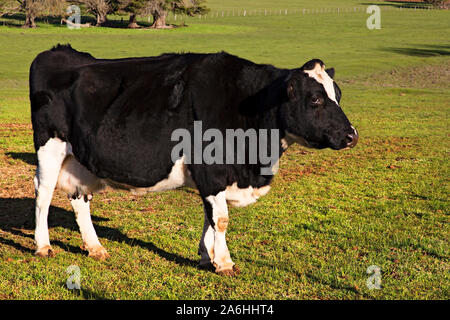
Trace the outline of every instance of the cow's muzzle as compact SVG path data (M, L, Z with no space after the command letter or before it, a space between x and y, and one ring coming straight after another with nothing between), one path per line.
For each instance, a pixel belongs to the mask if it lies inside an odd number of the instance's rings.
M347 144L346 145L347 148L352 148L357 144L359 137L357 130L353 127L352 126L353 132L354 133L347 134L346 139Z

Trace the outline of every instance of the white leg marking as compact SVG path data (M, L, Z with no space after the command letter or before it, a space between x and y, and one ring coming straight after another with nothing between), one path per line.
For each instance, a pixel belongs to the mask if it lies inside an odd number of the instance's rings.
M225 235L228 224L228 210L226 200L226 192L222 191L215 196L210 196L205 199L211 204L212 208L212 216L214 224L214 258L213 263L216 268L216 272L232 272L233 270L234 263L231 259L229 251L227 247Z
M83 245L85 249L89 251L89 256L98 259L103 259L109 257L108 253L100 243L98 239L94 228L91 220L90 211L90 205L88 200L87 202L82 198L78 199L72 199L71 203L76 215L76 220L79 226L83 241Z
M49 208L58 177L61 166L68 152L70 152L70 148L66 142L64 142L57 138L51 138L44 146L40 147L37 153L38 164L34 181L36 197L35 219L36 223L35 238L37 248L36 251L36 255L43 256L48 256L53 254L50 244L47 221Z
M199 254L201 255L200 266L208 265L214 263L214 230L211 226L207 217L206 211L205 211L203 231L202 237L200 241L199 248Z

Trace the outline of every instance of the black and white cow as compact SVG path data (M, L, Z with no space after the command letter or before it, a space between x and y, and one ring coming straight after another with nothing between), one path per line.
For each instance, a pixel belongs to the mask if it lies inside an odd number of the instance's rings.
M34 140L38 161L35 179L36 203L36 227L35 236L37 256L52 256L53 252L50 245L47 221L49 207L55 187L68 194L80 229L85 249L89 251L89 256L99 259L108 258L108 253L99 241L91 221L89 205L93 194L108 186L137 192L162 191L187 185L197 188L204 204L204 226L199 248L201 266L213 265L217 273L231 275L237 272L227 247L225 235L229 221L227 203L238 206L244 206L254 202L269 191L273 175L261 175L262 164L225 164L185 163L183 156L174 162L171 157L171 151L177 142L170 139L174 129L183 128L192 133L194 121L202 121L204 128L215 128L223 132L227 129L279 129L279 146L278 159L291 143L296 142L308 147L340 149L354 147L359 136L339 106L341 92L333 79L334 69L326 70L322 60L311 60L298 69L281 69L268 65L257 64L223 52L215 54L166 54L156 57L107 60L96 59L89 54L76 51L69 46L59 45L38 55L32 64L30 72L30 94Z

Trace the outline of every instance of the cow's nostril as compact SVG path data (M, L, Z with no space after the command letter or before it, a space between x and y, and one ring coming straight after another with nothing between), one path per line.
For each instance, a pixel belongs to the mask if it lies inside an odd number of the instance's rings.
M354 139L354 135L352 134L348 134L346 137L347 146L348 146L352 143Z
M355 146L358 140L358 134L356 130L355 129L353 134L348 134L346 137L347 147L349 147L351 148Z

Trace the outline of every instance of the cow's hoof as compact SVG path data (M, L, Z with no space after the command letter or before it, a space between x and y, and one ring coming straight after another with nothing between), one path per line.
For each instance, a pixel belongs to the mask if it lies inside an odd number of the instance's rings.
M216 272L218 275L225 276L237 276L240 272L240 270L236 265L232 265L234 266L230 269L224 269L216 270Z
M89 249L89 254L88 256L97 260L104 260L110 257L108 253L104 247L103 246L100 246Z
M45 246L36 250L35 255L41 257L54 257L55 255L55 253L50 245L46 245L48 246Z

